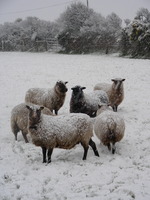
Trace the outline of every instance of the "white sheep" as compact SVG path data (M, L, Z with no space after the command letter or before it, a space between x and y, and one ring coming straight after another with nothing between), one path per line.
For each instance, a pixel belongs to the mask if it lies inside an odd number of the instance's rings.
M27 137L28 131L28 115L29 111L27 110L26 105L25 103L22 103L18 105L13 108L11 112L11 129L14 134L16 142L17 140L17 135L19 131L21 131L24 139L27 144L28 141ZM47 108L44 108L42 111L43 114L51 115L55 115ZM29 105L32 106L32 104Z
M94 117L96 116L96 112L98 108L98 104L101 103L108 103L108 97L106 93L107 92L101 91L94 91L90 93L86 94L83 90L87 88L86 87L82 87L78 85L74 87L70 89L72 89L72 93L70 101L70 113L84 113L90 116L90 117Z
M104 145L108 147L109 151L110 150L112 149L112 153L114 154L116 149L115 144L115 143L120 141L124 136L125 128L125 123L123 118L117 113L110 109L108 105L104 104L105 105L99 105L99 108L97 112L97 116L95 120L94 127L94 131L96 135Z
M123 81L124 83L125 79L120 78L116 78L114 79L110 79L114 82L112 84L104 83L99 83L95 85L94 90L102 90L106 92L108 96L110 105L113 109L116 113L117 112L118 104L119 106L122 101L123 101L124 97L124 92Z
M25 100L26 103L31 103L39 105L42 105L50 109L52 113L54 110L56 115L58 114L58 110L63 106L65 100L66 94L66 93L68 90L66 86L66 84L69 82L57 81L54 87L54 88L49 89L43 88L33 88L29 89L26 93Z
M69 149L73 148L76 144L81 143L82 147L83 145L84 151L83 160L85 160L87 156L89 145L91 146L96 156L99 156L95 143L93 142L91 138L93 135L93 122L88 115L84 114L72 114L56 116L54 117L41 114L42 106L39 106L39 108L35 107L31 107L27 105L27 107L29 110L29 121L28 128L34 145L42 147L43 159L44 164L46 161L46 153L47 153L48 159L48 163L52 162L51 161L51 156L54 148L58 148Z

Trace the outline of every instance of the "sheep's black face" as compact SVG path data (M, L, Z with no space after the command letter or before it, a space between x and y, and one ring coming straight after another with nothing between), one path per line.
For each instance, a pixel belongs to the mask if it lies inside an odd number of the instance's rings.
M56 86L59 92L64 93L66 93L68 91L68 87L67 89L66 84L69 82L62 82L60 81L56 83Z
M76 86L70 89L74 90L73 91L73 94L76 95L80 93L84 93L81 91L87 88L86 87Z
M77 86L73 88L70 88L73 90L73 94L76 96L78 94L82 92L81 87Z
M74 87L70 89L74 90L72 92L72 98L74 99L75 103L78 103L80 99L81 99L83 95L83 91L81 90L85 89L85 87L77 86Z

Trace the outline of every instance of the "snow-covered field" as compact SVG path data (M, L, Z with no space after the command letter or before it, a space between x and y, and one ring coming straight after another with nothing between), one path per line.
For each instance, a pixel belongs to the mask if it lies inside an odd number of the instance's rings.
M1 108L0 117L0 200L97 200L150 200L150 60L138 60L118 57L114 55L107 56L105 55L63 55L48 53L8 53L0 52L0 92L1 96L0 101ZM120 77L126 79L124 83L125 91L125 98L122 104L119 106L118 113L125 117L126 127L125 136L121 142L116 144L117 149L116 154L112 155L105 146L101 145L95 135L93 139L96 143L100 156L99 158L94 156L93 151L89 149L86 162L82 160L83 152L82 146L78 145L74 148L70 150L54 149L52 156L52 163L48 164L42 164L42 155L41 148L33 145L30 137L30 144L25 144L22 134L18 133L18 142L16 142L10 128L10 114L13 107L18 104L24 101L25 93L30 87L53 87L56 81L60 79L68 82L68 89L66 100L64 106L60 109L59 114L65 113L69 113L69 103L71 95L71 87L78 84L87 87L86 92L92 91L95 84L99 82L110 82L110 78Z

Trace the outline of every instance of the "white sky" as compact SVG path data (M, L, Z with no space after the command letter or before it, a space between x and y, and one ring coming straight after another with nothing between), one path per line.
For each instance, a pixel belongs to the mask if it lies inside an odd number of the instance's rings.
M5 22L11 22L18 18L22 18L23 19L27 17L28 16L35 16L41 19L52 21L56 20L65 9L73 2L77 2L79 1L84 3L87 4L87 0L0 0L0 24L2 24ZM104 16L106 16L111 13L114 12L122 19L128 19L126 18L132 19L134 18L138 9L142 7L147 8L150 12L150 0L88 0L89 2L89 7L94 9L96 12L100 13Z

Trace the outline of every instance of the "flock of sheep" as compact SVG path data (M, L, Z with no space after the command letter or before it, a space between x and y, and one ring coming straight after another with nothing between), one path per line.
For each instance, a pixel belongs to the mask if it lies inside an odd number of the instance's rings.
M80 143L84 148L83 160L86 160L89 144L92 148L95 156L99 156L99 154L95 143L92 139L93 133L97 136L104 145L114 154L116 149L115 143L120 141L123 138L125 129L125 124L123 119L117 112L118 105L124 100L124 92L123 83L126 79L117 78L112 80L113 84L99 83L94 87L93 92L86 94L83 90L87 88L77 85L71 88L72 92L70 103L70 114L58 115L59 109L63 106L68 89L66 85L69 82L57 81L54 87L49 89L39 88L32 88L27 91L25 97L25 102L18 105L13 108L11 114L11 128L16 140L18 132L21 131L25 141L28 142L27 134L29 133L32 139L33 144L42 148L43 158L43 162L51 163L51 156L54 148L72 149L75 145Z

